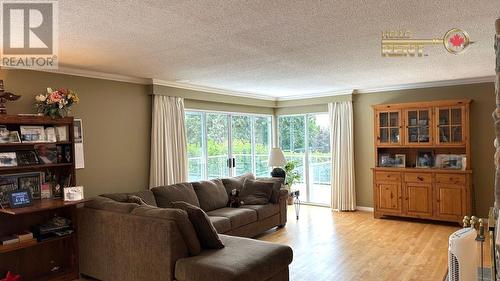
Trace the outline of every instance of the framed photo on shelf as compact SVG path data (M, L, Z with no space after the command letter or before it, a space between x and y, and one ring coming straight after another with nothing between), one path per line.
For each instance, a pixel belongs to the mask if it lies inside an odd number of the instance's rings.
M17 131L12 131L4 130L0 129L0 143L19 143L21 142L19 134Z
M417 156L416 167L419 168L432 168L434 165L434 153L431 151L418 151Z
M18 180L18 185L19 189L25 189L30 190L33 199L41 199L41 173L37 172L36 173L32 173L20 174Z
M406 155L404 154L395 154L394 163L394 167L402 168L406 167Z
M37 165L41 163L40 162L34 150L23 150L21 151L16 151L16 153L18 165L23 166Z
M46 142L57 142L57 140L56 131L54 127L49 127L45 128L45 138Z
M393 165L393 160L390 155L391 154L384 153L383 154L379 154L379 166L382 167L392 167Z
M40 162L44 164L52 164L57 163L57 148L55 144L39 144L34 146L35 150Z
M12 167L17 166L17 162L16 153L14 152L4 152L0 153L0 167Z
M64 201L76 201L83 200L84 198L84 193L83 186L77 186L75 187L65 187L64 190Z
M0 204L4 205L9 203L9 200L7 194L8 192L13 191L18 189L18 180L16 176L8 175L1 175L0 178Z
M45 142L45 131L44 126L20 126L21 138L22 142L25 143L30 143Z
M57 141L61 142L66 141L68 141L68 137L67 126L63 125L64 126L57 126L55 127L56 133Z
M438 168L446 169L450 169L465 170L466 168L466 155L458 154L439 154L437 155L436 156L436 162L435 166Z

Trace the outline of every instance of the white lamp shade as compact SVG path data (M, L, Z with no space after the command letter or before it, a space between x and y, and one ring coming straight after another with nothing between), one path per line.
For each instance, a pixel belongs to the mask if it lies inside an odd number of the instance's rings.
M279 148L272 148L270 152L268 166L272 167L276 167L285 166L287 161L286 160L284 155L281 149Z

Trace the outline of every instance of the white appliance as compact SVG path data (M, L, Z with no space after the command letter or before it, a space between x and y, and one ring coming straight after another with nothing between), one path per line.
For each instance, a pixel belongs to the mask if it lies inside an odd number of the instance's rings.
M448 276L448 281L477 281L477 273L478 249L476 240L477 233L475 229L470 227L461 229L455 232L449 237L448 260L449 273Z

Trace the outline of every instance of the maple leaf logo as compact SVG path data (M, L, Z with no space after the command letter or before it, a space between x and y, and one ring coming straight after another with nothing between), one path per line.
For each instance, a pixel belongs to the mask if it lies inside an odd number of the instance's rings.
M449 41L453 46L454 47L460 47L465 42L464 38L459 35L460 34L455 34L454 36L449 39Z

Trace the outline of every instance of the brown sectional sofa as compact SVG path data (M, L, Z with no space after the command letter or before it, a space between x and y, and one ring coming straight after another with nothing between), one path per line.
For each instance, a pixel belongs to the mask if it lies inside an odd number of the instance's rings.
M100 280L111 281L115 280L126 281L140 280L185 281L254 281L289 280L288 267L292 260L293 253L290 247L241 237L253 237L273 227L286 225L286 200L289 194L277 184L273 195L276 200L265 205L244 205L239 208L232 208L221 206L223 200L219 198L209 198L215 193L197 192L193 197L192 185L204 188L209 183L187 183L141 191L133 194L142 198L149 206L140 206L134 203L126 203L130 194L110 194L98 196L78 210L79 222L80 273ZM196 238L186 212L178 209L166 209L162 208L169 200L192 202L210 209L205 210L225 246L223 249L201 249L201 252L193 254L193 242ZM242 182L252 174L245 177L233 178ZM226 198L220 191L217 196ZM215 205L220 208L212 209Z

